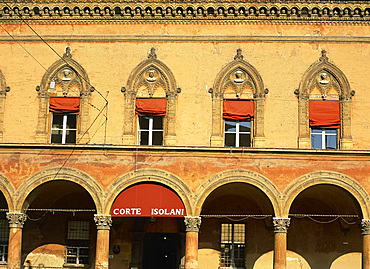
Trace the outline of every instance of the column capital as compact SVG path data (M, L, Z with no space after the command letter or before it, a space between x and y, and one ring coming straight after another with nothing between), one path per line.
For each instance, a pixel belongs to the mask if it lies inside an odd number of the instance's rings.
M184 220L186 228L186 232L199 232L200 227L201 223L201 217L184 216Z
M274 217L273 219L274 231L276 233L287 233L288 228L290 224L290 218L278 218Z
M362 235L370 235L370 219L362 219L361 222L362 231Z
M7 211L6 216L9 221L9 227L12 228L18 228L22 229L25 221L27 220L27 215L24 213L14 213L8 212Z
M112 220L111 215L95 214L94 216L94 220L96 224L97 228L97 230L110 230L110 228L112 224Z

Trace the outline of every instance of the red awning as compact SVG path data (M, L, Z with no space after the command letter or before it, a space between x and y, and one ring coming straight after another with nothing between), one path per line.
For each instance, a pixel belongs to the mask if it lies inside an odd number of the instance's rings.
M340 128L341 121L340 120L340 103L337 101L324 101L318 100L316 101L309 101L309 121L310 127L331 128Z
M166 98L139 98L137 99L136 100L136 108L135 112L137 115L144 116L165 116L166 114L166 102L167 102Z
M249 100L224 100L223 103L223 117L224 119L235 120L253 120L254 116L254 102Z
M116 198L111 211L111 216L116 217L182 217L186 215L186 210L180 198L171 190L158 184L140 184L131 187L125 190Z
M49 111L56 113L58 113L79 114L80 100L80 98L76 97L50 97Z

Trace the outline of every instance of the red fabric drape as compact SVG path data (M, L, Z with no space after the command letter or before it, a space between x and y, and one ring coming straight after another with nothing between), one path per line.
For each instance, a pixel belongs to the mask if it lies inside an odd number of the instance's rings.
M224 119L237 120L253 120L254 116L254 103L253 101L241 100L224 100L223 103L223 117Z
M321 101L309 101L309 121L310 127L333 128L340 128L340 103L337 101Z
M80 100L80 98L76 97L59 97L61 98L55 97L50 97L49 111L56 113L58 113L79 114Z
M136 115L143 116L165 116L166 114L166 102L167 102L166 98L142 98L144 99L138 98L140 99L136 99L136 109L135 111Z

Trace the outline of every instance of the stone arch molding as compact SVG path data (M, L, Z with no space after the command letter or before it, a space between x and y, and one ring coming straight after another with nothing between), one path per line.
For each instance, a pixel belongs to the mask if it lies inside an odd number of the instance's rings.
M249 63L243 59L242 50L238 49L233 61L224 66L218 74L216 78L212 89L209 90L212 96L212 125L211 146L223 146L223 122L222 117L224 92L230 86L234 88L236 92L236 98L240 98L244 88L248 87L252 88L255 111L253 147L263 147L265 142L264 127L264 108L265 96L268 92L268 90L264 88L263 80L258 71Z
M56 79L62 81L57 75L65 69L71 70L69 71L75 74L74 78L69 83L61 86L70 86L75 85L79 88L80 104L80 109L78 125L78 136L77 140L81 143L85 143L89 141L88 135L89 115L89 104L91 92L93 89L90 84L88 76L85 70L76 60L72 59L71 49L70 47L66 47L63 57L55 62L48 68L43 77L40 84L37 88L39 99L39 111L36 135L36 141L42 143L47 143L49 139L48 133L50 128L48 120L49 110L48 112L50 96L47 93L50 83Z
M255 172L247 170L241 169L235 170L229 170L217 173L199 186L194 194L195 214L200 215L203 205L206 199L211 193L219 187L229 183L235 183L237 182L249 184L261 190L267 196L270 201L272 205L275 216L280 216L282 211L281 206L281 194L277 187L267 178Z
M15 211L14 210L14 206L15 200L14 202L15 196L15 189L11 182L4 176L0 174L0 191L4 196L6 200L8 207L9 212Z
M310 91L316 87L321 93L321 97L324 101L328 95L328 91L333 87L338 91L341 111L340 146L341 149L353 149L353 143L351 133L351 98L355 95L355 91L351 90L348 80L343 72L335 65L331 62L327 56L327 53L324 49L320 58L307 69L302 79L298 89L295 92L299 100L299 140L298 138L299 148L310 148L309 112L309 97ZM325 83L320 83L320 76L325 73Z
M25 204L26 199L31 192L32 191L44 183L49 182L56 180L63 180L70 181L76 183L85 189L90 195L95 205L97 213L98 215L102 212L104 197L102 189L93 178L84 172L74 168L64 167L56 167L50 168L38 172L23 182L17 190L16 193L18 198L15 202L17 211L21 212Z
M172 189L181 199L186 209L187 215L191 216L193 212L192 196L193 196L192 192L189 188L180 178L173 174L159 169L144 168L129 172L116 179L106 190L106 207L104 210L105 214L110 214L110 211L113 205L114 201L121 192L131 186L137 183L149 183L154 182L163 184L168 187Z
M368 219L370 215L369 216L370 202L370 197L366 190L355 180L348 176L342 173L330 171L314 171L306 174L298 178L292 182L290 184L283 193L283 195L285 202L283 214L286 218L288 216L292 204L294 200L301 192L310 187L315 185L324 184L328 184L337 186L342 188L347 191L356 199L360 206L363 215L363 219Z
M176 130L175 126L176 122L176 117L177 95L182 91L177 86L174 75L168 67L164 63L157 59L157 55L154 48L151 48L148 58L137 65L132 71L127 82L127 86L122 88L122 92L124 92L125 96L124 110L123 139L124 144L136 144L135 135L135 102L139 88L144 85L148 90L151 98L155 89L160 85L164 88L166 95L167 102L166 113L166 119L164 123L164 145L176 145Z

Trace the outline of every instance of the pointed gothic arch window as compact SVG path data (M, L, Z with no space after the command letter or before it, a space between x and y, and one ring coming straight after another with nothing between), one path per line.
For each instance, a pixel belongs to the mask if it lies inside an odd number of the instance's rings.
M295 92L299 100L299 132L298 143L299 148L328 149L352 149L353 145L351 133L351 100L355 93L350 88L348 80L339 68L329 61L324 49L319 60L310 66L304 75L301 83L299 87Z
M67 47L62 59L55 62L46 72L43 77L40 85L37 89L39 93L39 112L36 139L37 142L44 143L73 144L78 143L87 143L89 139L88 135L89 109L90 90L88 77L85 71L72 57L69 46Z
M226 65L219 73L216 78L213 88L208 91L212 94L212 127L211 146L251 147L263 147L265 143L264 128L264 108L265 96L268 92L264 87L262 79L257 70L250 64L243 59L242 50L238 49L233 61Z
M123 138L124 144L153 145L176 145L176 132L175 128L176 118L176 107L177 95L182 91L176 87L176 82L172 73L165 64L158 60L154 48L152 48L148 58L139 64L131 73L127 83L127 87L122 89L125 95L124 116L124 129Z
M10 88L6 86L6 83L5 78L1 70L0 71L0 143L3 142L3 123L4 119L5 103L6 94L10 91Z

